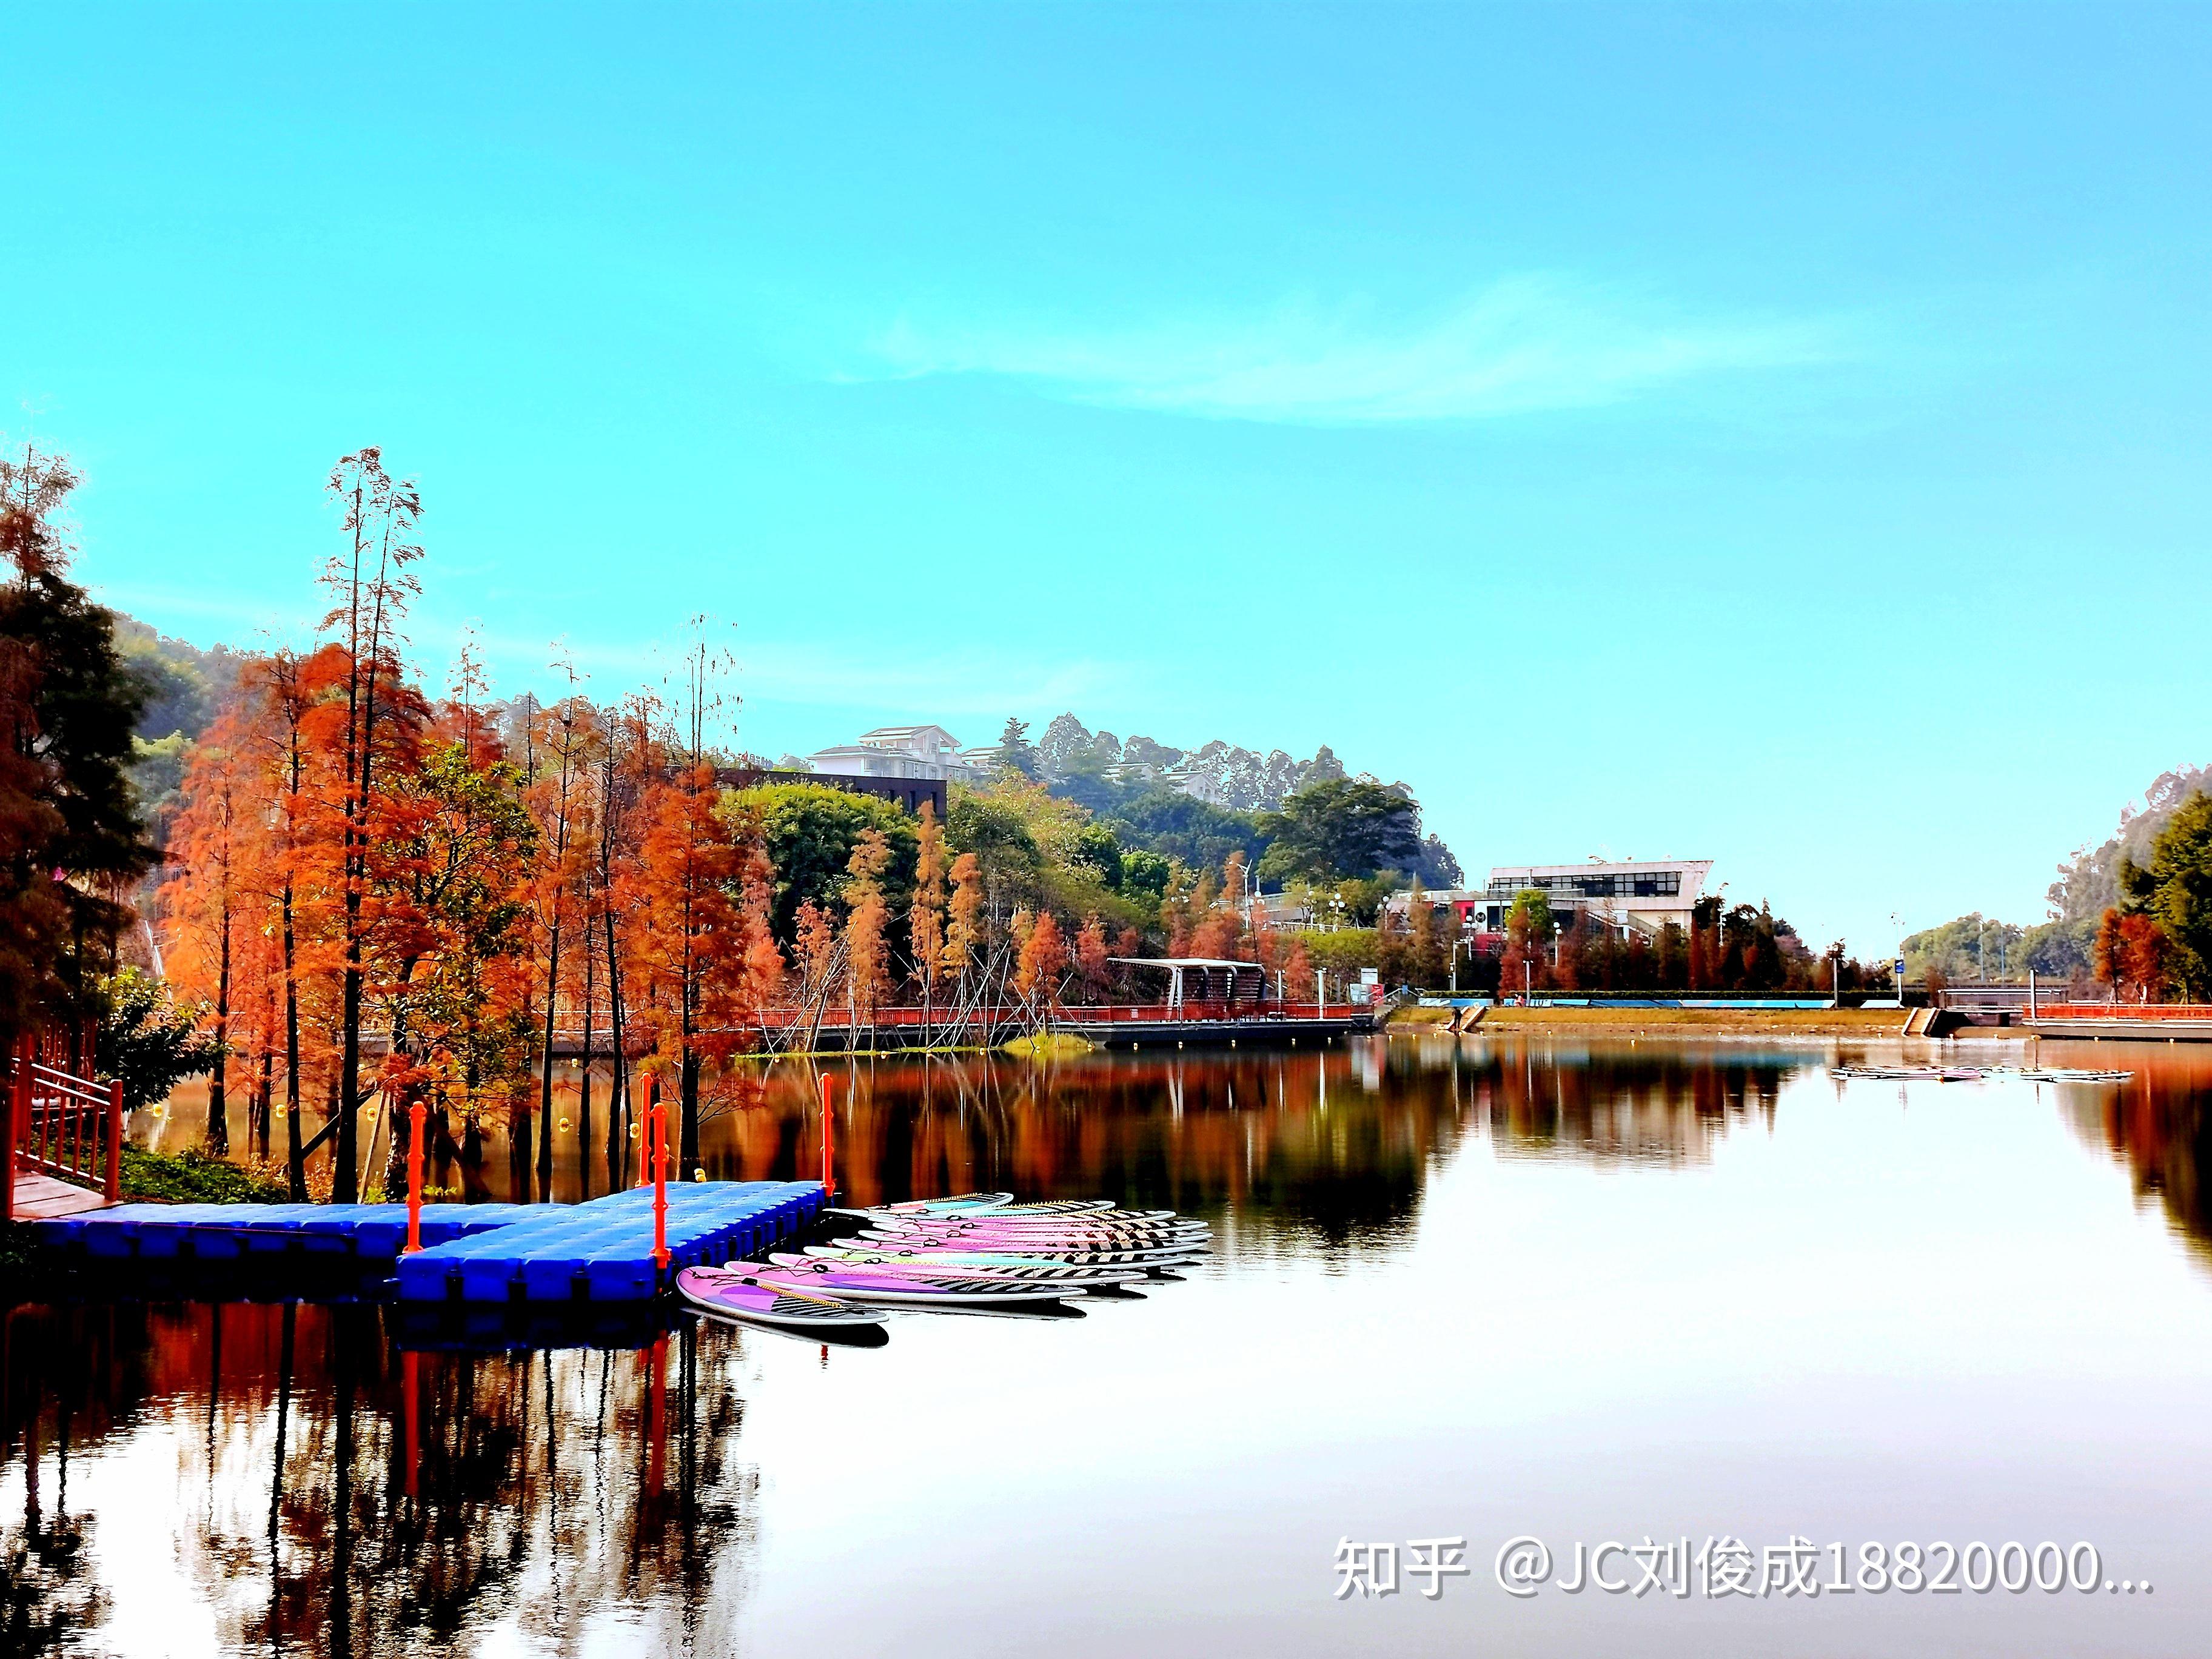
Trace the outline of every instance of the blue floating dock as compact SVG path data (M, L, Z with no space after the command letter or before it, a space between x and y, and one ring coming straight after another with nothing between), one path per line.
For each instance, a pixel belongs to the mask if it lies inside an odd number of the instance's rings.
M662 1280L653 1258L653 1210L651 1190L641 1187L575 1205L429 1204L421 1212L422 1251L403 1256L408 1220L404 1204L307 1205L129 1205L36 1224L42 1241L101 1261L146 1260L252 1263L256 1258L309 1256L349 1258L396 1273L398 1297L410 1303L552 1303L635 1301L655 1294ZM666 1241L672 1270L750 1255L794 1234L817 1217L825 1200L819 1182L682 1182L667 1188Z

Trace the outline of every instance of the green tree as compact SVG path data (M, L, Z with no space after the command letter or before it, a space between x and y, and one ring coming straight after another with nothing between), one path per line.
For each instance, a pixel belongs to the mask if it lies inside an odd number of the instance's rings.
M1151 920L1147 903L1127 897L1108 882L1109 871L1125 872L1127 854L1121 852L1119 841L1075 803L1055 796L1042 787L1008 778L984 790L954 787L947 815L947 846L976 858L989 914L994 921L1005 921L1018 908L1054 912L1067 920L1067 933L1094 911L1116 926L1140 925Z
M166 982L128 967L100 980L96 990L100 1005L97 1039L99 1066L106 1074L122 1082L125 1109L131 1109L165 1099L178 1083L191 1075L209 1071L221 1057L220 1044L199 1028L206 1011L201 1005L179 1005Z
M1221 868L1231 853L1242 851L1249 866L1260 863L1268 842L1254 814L1218 806L1169 787L1153 787L1125 801L1106 821L1124 848L1139 848L1170 858L1194 870Z
M1285 798L1280 811L1260 814L1257 827L1272 842L1259 866L1262 878L1280 880L1370 878L1383 871L1413 868L1421 855L1418 806L1413 800L1380 784L1361 781L1330 780L1311 784Z
M1118 890L1128 897L1157 904L1166 894L1175 878L1175 863L1168 858L1153 851L1133 849L1121 854Z
M133 735L147 690L114 647L112 616L66 577L70 550L59 526L65 502L79 480L66 461L26 446L19 457L0 455L0 556L13 570L0 589L0 1040L11 1043L26 1024L95 1017L100 1010L99 975L112 963L114 937L130 913L112 896L151 868L158 854L144 835L130 779Z
M879 879L886 901L902 912L914 887L919 842L916 822L891 801L823 784L771 784L735 792L724 798L724 811L752 817L758 822L765 849L775 870L771 921L775 939L788 946L796 938L798 908L809 901L825 910L843 894L854 849L866 830L880 831L889 848L890 860Z
M1078 832L1071 855L1071 863L1094 872L1101 884L1111 890L1121 890L1123 873L1123 853L1117 838L1107 825L1095 822L1086 824Z
M2195 1000L2212 991L2212 798L2198 793L2178 807L2150 847L2148 861L2140 865L2124 854L2118 870L2125 912L2148 917L2165 937L2165 966L2167 977L2178 983L2185 1000Z
M1001 732L999 744L1000 765L1030 780L1036 778L1041 769L1036 748L1027 738L1028 723L1009 716Z
M1530 888L1517 890L1511 902L1504 924L1509 933L1518 932L1534 942L1547 945L1553 934L1553 919L1547 892L1540 889Z

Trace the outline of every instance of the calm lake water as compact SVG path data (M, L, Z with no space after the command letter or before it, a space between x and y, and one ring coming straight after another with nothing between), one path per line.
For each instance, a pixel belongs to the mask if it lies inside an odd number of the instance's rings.
M2045 1064L2130 1065L2126 1085L1837 1082L1831 1063L1898 1049L1402 1039L1310 1054L1101 1057L1047 1069L986 1060L841 1066L854 1103L841 1128L841 1182L860 1201L997 1186L1188 1211L1214 1223L1217 1254L1188 1279L1060 1321L907 1316L872 1351L671 1320L623 1348L441 1352L375 1304L118 1304L13 1309L0 1337L0 1650L108 1653L992 1655L1681 1654L2200 1655L2212 1650L2212 1224L2205 1188L2212 1050L2041 1048ZM794 1066L744 1115L709 1126L709 1173L745 1178L810 1172L811 1078ZM1574 1544L1652 1544L1662 1590L1508 1595L1493 1575L1501 1546L1525 1534L1572 1576ZM1826 1589L1862 1546L1981 1542L1996 1588L1951 1593ZM1682 1540L1724 1583L1734 1552L1708 1539L1813 1549L1819 1596L1710 1596L1698 1567L1656 1559ZM2068 1549L2093 1591L2005 1591L2012 1542ZM1400 1594L1336 1598L1340 1540L1401 1551ZM1402 1566L1411 1540L1458 1537L1471 1570L1428 1600ZM572 1130L556 1141L559 1196L605 1182ZM1616 1583L1640 1576L1625 1552L1601 1564Z

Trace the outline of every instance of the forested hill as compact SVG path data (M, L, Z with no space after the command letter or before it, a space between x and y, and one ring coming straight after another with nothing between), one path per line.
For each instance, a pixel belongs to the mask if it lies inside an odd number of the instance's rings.
M1079 804L1110 824L1123 844L1168 854L1194 868L1217 867L1230 851L1241 848L1255 868L1278 832L1279 811L1292 795L1325 783L1395 797L1413 807L1412 828L1417 844L1392 864L1431 888L1456 886L1463 878L1459 862L1439 837L1421 829L1418 797L1404 780L1385 784L1370 774L1352 775L1326 744L1303 762L1279 748L1264 754L1216 739L1187 750L1137 734L1124 740L1108 730L1091 731L1071 711L1054 717L1035 744L1028 739L1029 723L1010 717L991 756L1000 765L1045 784L1054 794Z
M240 655L222 644L205 651L183 640L161 635L144 623L119 611L112 611L115 642L118 653L147 686L149 695L136 732L137 759L131 775L143 810L158 833L181 778L188 748L210 721L235 681Z
M1109 730L1091 731L1071 712L1052 720L1032 750L1034 775L1079 800L1087 793L1099 795L1093 810L1107 802L1098 786L1113 783L1139 787L1164 781L1208 804L1243 811L1279 809L1284 798L1309 783L1346 777L1346 769L1326 744L1310 759L1299 762L1279 747L1265 754L1216 739L1191 749L1176 747L1139 734L1123 740ZM1024 745L1027 724L1011 720L1000 746L1013 759Z
M1334 782L1386 793L1412 805L1411 845L1383 860L1433 888L1453 887L1462 880L1461 866L1442 839L1422 830L1415 792L1403 781L1383 784L1368 774L1352 775L1326 744L1308 760L1295 760L1279 748L1265 753L1215 740L1186 750L1139 735L1122 739L1109 731L1089 729L1071 712L1052 720L1040 741L1030 744L1026 722L1009 720L997 755L1010 771L1025 774L1106 822L1121 846L1175 859L1192 870L1218 869L1232 851L1242 851L1249 867L1257 868L1282 831L1277 816L1287 798L1313 785ZM116 611L117 647L152 690L138 729L134 781L157 836L163 831L191 744L213 717L235 678L241 654L221 644L206 650ZM1272 879L1288 874L1280 854L1267 872Z
M2057 878L2047 890L2048 918L2027 927L1972 914L1906 938L1907 977L1920 977L1930 968L1954 981L2016 977L2032 969L2040 975L2076 980L2090 977L2094 940L2105 910L2122 902L2118 874L2124 860L2142 866L2149 861L2151 846L2184 805L2199 795L2212 795L2212 765L2182 765L2163 773L2144 790L2142 806L2124 805L2114 833L2096 848L2083 845L2056 869Z

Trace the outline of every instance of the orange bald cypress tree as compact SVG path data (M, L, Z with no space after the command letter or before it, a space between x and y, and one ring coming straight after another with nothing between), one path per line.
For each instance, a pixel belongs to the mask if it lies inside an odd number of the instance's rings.
M1075 957L1087 1000L1093 1002L1103 1000L1111 972L1109 946L1103 924L1097 913L1092 912L1085 920L1077 935Z
M849 1018L856 1024L864 1017L872 1023L888 982L887 905L881 878L890 860L890 848L882 831L871 828L862 831L850 856L845 896L848 908L846 928Z
M967 975L982 941L984 894L981 863L974 853L962 853L954 860L951 872L953 886L949 906L950 920L941 959L947 971L954 975L964 992Z
M1058 979L1068 959L1064 937L1049 909L1038 914L1023 939L1017 965L1016 986L1024 1000L1037 1005L1041 1012L1048 1012L1057 1002Z
M617 902L635 919L633 984L651 1012L657 1060L677 1075L681 1108L680 1169L697 1167L702 1077L707 1061L726 1058L744 1040L751 940L731 887L741 878L742 858L736 831L721 816L712 766L680 765L675 776L650 787L640 811L644 830L637 855L617 883Z
M172 827L169 847L179 872L167 896L169 941L165 963L171 983L209 1006L216 1058L210 1071L205 1138L208 1149L220 1158L229 1151L228 1122L232 1057L233 991L245 938L260 933L262 918L257 912L257 829L266 816L251 733L241 707L226 708L193 747L179 789L179 807Z
M910 911L909 926L912 959L922 994L925 1044L931 1027L934 987L944 973L945 876L946 864L943 836L932 800L921 804L917 839L916 886Z

